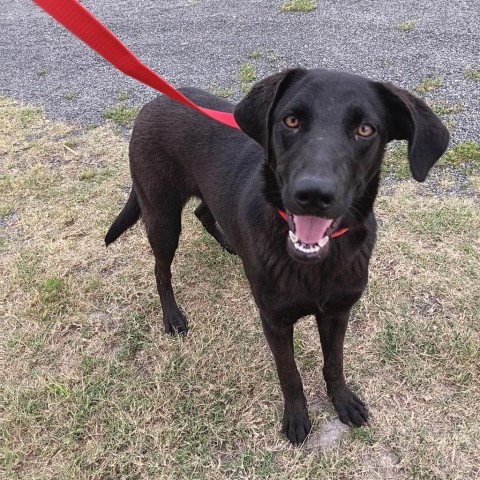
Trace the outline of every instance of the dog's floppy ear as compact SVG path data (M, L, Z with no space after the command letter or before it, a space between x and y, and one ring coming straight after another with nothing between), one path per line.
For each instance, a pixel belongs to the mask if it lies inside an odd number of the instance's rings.
M389 141L395 139L404 139L408 141L408 155L411 173L414 179L420 182L425 180L430 169L443 154L448 146L450 136L447 129L424 101L416 97L408 92L389 83L374 82L376 87L385 104L389 120Z
M234 111L234 117L243 132L244 132L256 141L268 152L269 146L270 123L269 119L271 111L286 88L296 77L303 74L305 70L299 69L289 69L268 77L254 85L252 89L237 105Z

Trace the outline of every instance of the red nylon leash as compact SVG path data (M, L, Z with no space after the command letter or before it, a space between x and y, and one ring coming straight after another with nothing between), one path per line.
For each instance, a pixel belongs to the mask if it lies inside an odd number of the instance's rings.
M217 111L201 107L191 101L145 65L109 30L94 16L76 0L32 0L39 6L71 32L123 73L159 91L169 97L200 112L217 121L234 128L239 129L238 125L231 113Z
M34 0L32 1L44 10L67 29L119 70L125 74L153 88L171 98L217 121L233 128L240 129L231 113L217 111L198 106L182 94L138 59L115 35L92 14L76 0ZM349 228L345 228L331 234L332 239L347 232ZM285 212L278 210L282 219L287 220Z

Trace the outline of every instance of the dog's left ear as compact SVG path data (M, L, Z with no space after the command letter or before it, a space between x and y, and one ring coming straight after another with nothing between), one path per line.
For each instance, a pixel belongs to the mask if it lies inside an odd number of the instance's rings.
M234 117L243 132L244 132L260 144L268 153L269 147L270 114L278 100L287 87L297 78L304 75L304 70L300 69L289 69L268 77L254 85L252 89L237 105L234 111Z
M425 102L406 91L389 83L375 82L375 87L383 100L386 108L389 120L389 141L395 139L404 139L408 141L408 155L412 177L421 183L425 180L430 169L446 150L448 146L450 136L447 129L440 120L426 104Z

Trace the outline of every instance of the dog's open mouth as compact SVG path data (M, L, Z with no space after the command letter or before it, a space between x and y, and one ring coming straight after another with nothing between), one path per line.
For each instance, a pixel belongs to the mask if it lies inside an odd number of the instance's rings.
M303 260L311 260L319 258L325 254L328 249L329 237L336 227L336 220L314 216L301 216L292 214L288 211L289 239L289 248L294 257Z

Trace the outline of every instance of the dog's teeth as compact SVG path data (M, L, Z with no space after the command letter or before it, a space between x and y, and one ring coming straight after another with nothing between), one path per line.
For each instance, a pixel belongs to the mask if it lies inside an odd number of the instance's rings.
M318 242L317 245L321 248L322 248L328 243L329 239L329 237L327 236L325 237Z
M319 245L304 244L300 242L295 242L294 245L296 249L304 253L317 253L320 249Z
M298 238L290 229L289 232L289 237L290 239L294 244L298 242Z

